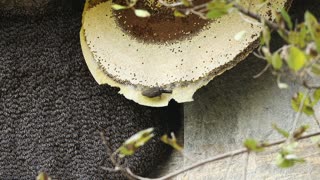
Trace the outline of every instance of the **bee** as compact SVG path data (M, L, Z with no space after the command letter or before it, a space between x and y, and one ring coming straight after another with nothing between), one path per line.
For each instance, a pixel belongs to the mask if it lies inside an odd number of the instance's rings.
M151 87L153 88L149 88L143 91L142 90L142 95L150 98L158 97L162 95L164 93L172 93L172 90L167 90L160 87Z

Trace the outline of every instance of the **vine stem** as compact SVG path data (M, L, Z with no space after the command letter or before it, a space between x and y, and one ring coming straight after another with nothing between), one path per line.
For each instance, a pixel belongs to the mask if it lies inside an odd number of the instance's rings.
M287 142L291 142L295 140L294 137L294 132L296 128L298 121L300 118L301 117L304 105L305 102L310 92L309 88L308 90L307 88L306 92L303 97L301 103L300 101L298 112L297 112L293 123L293 127L292 127L290 135L288 139L287 138Z
M135 174L128 168L125 169L127 174L128 174L134 178L140 180L166 180L177 176L178 175L188 171L204 165L209 163L224 159L230 157L231 157L245 153L247 153L250 151L246 148L242 148L237 150L232 151L222 154L209 158L199 162L193 164L181 169L168 174L162 177L158 178L148 178L139 176ZM268 144L263 144L263 147L270 147L282 144L286 142L288 140L284 138L284 139L279 140L272 142ZM295 140L301 140L320 135L320 131L319 132L311 133L300 137Z

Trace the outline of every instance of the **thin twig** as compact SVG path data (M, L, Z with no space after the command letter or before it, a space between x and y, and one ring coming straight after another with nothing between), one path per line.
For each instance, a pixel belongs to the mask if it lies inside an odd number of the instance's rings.
M100 132L100 135L103 143L106 147L107 149L107 153L109 156L113 166L114 166L114 171L121 171L123 175L125 175L129 180L133 180L134 179L127 171L127 170L122 167L116 160L116 156L118 152L119 151L116 151L112 152L111 147L108 142L105 136L104 132ZM109 171L109 168L105 167L100 167L103 169Z
M308 90L307 88L306 92L303 97L301 102L300 103L298 111L296 114L293 124L290 134L289 139L288 137L287 142L291 142L295 140L294 135L294 133L296 129L297 123L301 116L304 105L305 102L310 92L309 88Z
M268 64L263 68L265 69L260 70L262 71L257 74L252 77L256 79L257 78L258 78L266 72L270 66L270 64Z
M126 169L128 174L135 178L139 180L166 180L174 177L178 175L196 168L209 163L223 159L234 156L249 152L250 151L246 148L242 148L237 150L232 151L222 154L206 159L202 161L198 162L186 167L179 170L173 172L162 177L158 178L147 178L136 175L133 173L132 173L130 169ZM287 139L280 139L282 140L275 141L271 143L267 144L264 144L263 147L270 147L285 143ZM302 136L301 137L296 139L297 141L299 140L306 139L311 137L318 136L320 135L320 131L318 132L312 133Z
M316 114L313 114L313 118L316 123L320 129L320 121L317 117Z
M205 16L201 13L193 9L190 9L190 11L191 13L199 16L199 17L203 19L207 19L206 16Z
M253 21L249 19L247 19L247 18L243 13L239 12L239 14L242 20L250 24L256 25L257 26L261 26L262 28L263 24L260 22Z

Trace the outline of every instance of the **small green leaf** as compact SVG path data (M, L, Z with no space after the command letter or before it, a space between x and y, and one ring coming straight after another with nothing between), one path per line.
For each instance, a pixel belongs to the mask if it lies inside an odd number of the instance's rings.
M305 36L302 36L304 35L300 32L292 31L290 31L288 35L288 42L293 45L303 48L305 47Z
M124 142L120 148L118 150L120 158L121 157L133 155L139 147L143 146L146 143L154 136L153 131L155 129L151 128L147 128L149 129L143 130L141 131L132 136Z
M293 26L290 16L285 9L282 9L281 12L281 14L283 18L287 24L289 28L289 29L293 29Z
M51 179L46 173L42 172L40 172L36 178L36 180L51 180Z
M182 2L184 6L188 7L192 5L191 4L189 0L181 0L181 2Z
M264 148L262 144L257 142L256 140L252 139L246 139L244 143L244 145L248 150L256 152L261 152L265 149Z
M289 132L286 131L278 127L276 124L272 124L272 128L274 129L280 134L284 137L287 138L289 137Z
M117 4L112 4L112 8L115 10L119 10L128 9L128 7L126 6L121 5Z
M289 48L289 53L287 61L288 65L291 69L295 71L299 71L302 67L303 68L306 63L307 59L306 56L303 51L302 51L298 48L294 46L293 46Z
M314 101L313 105L314 103L314 105L319 102L320 98L320 89L316 89L313 94Z
M136 16L141 17L143 18L148 17L151 15L148 11L141 9L135 9L134 12Z
M177 10L174 11L174 16L177 17L185 17L186 15Z
M311 35L313 40L315 41L317 49L317 50L320 54L320 25L314 15L307 11L305 14L305 22Z
M271 34L270 29L266 26L265 26L262 32L263 42L262 43L267 45L268 48L270 46Z
M231 9L234 6L230 3L226 3L225 1L221 0L217 0L209 3L207 7L208 11L208 13L206 15L207 18L212 19L219 18L224 15L228 14Z
M169 145L175 149L179 151L182 151L183 149L183 147L178 144L176 139L174 135L173 136L172 138L169 138L168 135L164 135L161 137L161 141L164 142L164 143Z
M305 162L305 160L301 158L300 158L294 154L294 152L299 143L295 142L290 144L289 144L283 147L279 153L277 154L276 159L276 163L278 167L285 168L291 167L295 165L296 163L300 163Z
M310 97L305 98L305 100L306 101L302 102L302 100L305 95L302 93L300 92L294 96L291 101L292 108L297 112L299 111L300 106L301 102L302 104L303 102L302 112L309 116L314 115L315 112L314 111L312 102Z
M276 157L276 165L279 167L284 168L288 168L294 166L295 162L290 160L286 160L283 156L282 154L278 153Z
M309 106L305 106L303 110L303 113L309 116L316 114L315 113L314 109L312 108L314 107Z
M272 56L270 52L269 48L268 48L264 46L262 47L262 51L265 57L267 62L270 64L272 63Z
M320 77L320 64L313 64L311 68L311 72L315 74L315 75L319 75Z
M281 68L283 64L282 58L280 57L279 53L275 52L272 56L271 65L272 63L273 68L277 70L281 69Z
M297 112L299 111L300 106L303 96L303 94L302 93L298 93L294 95L291 100L291 105L293 109Z
M308 128L309 130L309 125L303 125L301 126L297 129L294 131L293 136L293 137L297 139L301 137L303 133L307 131Z
M222 17L224 15L228 13L222 12L218 10L212 9L214 10L210 10L206 15L206 17L210 19L214 19Z

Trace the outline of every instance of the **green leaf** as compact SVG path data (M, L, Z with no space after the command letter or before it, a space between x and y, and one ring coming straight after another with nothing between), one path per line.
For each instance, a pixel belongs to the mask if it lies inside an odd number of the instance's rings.
M303 36L304 34L302 32L290 31L288 35L288 42L293 45L303 48L305 47L305 36Z
M183 149L183 147L178 144L176 139L174 135L173 136L172 138L169 138L168 135L164 135L161 137L161 141L164 142L164 143L169 145L175 149L179 151L182 151Z
M305 48L306 44L306 43L311 41L311 38L309 34L308 33L308 29L306 25L304 24L301 24L297 25L297 26L300 38L298 39L300 40L299 43L299 47L304 48Z
M174 11L174 16L177 17L185 17L186 15L177 10Z
M278 127L276 124L272 124L272 128L274 129L280 134L284 137L287 138L289 137L289 132L286 131Z
M40 172L36 178L36 180L51 180L51 179L46 173L42 172Z
M292 108L297 112L299 111L300 105L302 103L303 103L302 111L304 113L309 116L314 115L315 112L314 111L312 102L310 97L307 97L304 102L302 102L303 96L304 98L304 94L300 92L294 96L291 101Z
M314 102L313 103L314 105L319 102L320 98L320 89L316 89L313 94Z
M226 3L225 1L219 0L215 0L217 1L213 1L208 4L207 9L209 10L207 14L206 15L207 18L212 19L219 18L224 15L228 14L231 9L234 6L230 3Z
M294 166L295 162L291 160L286 160L283 156L282 154L278 153L276 157L276 165L279 167L284 168L288 168Z
M267 62L270 64L272 63L272 56L270 52L269 48L268 48L264 46L262 47L262 51L265 57Z
M112 8L115 10L129 9L127 8L129 7L121 5L117 4L112 4Z
M320 65L318 64L313 64L311 68L311 72L315 74L315 75L319 75L320 77Z
M293 132L293 137L297 139L301 137L303 133L307 131L308 128L309 130L309 125L303 125L301 126Z
M132 136L124 142L120 148L118 150L120 157L123 157L133 155L139 147L143 146L146 143L154 136L153 131L155 129L151 128L147 128L149 129L143 130L141 131Z
M305 14L305 22L311 35L313 40L315 41L317 49L317 50L320 54L320 25L314 15L307 11Z
M262 33L262 41L261 39L262 43L261 41L262 44L266 44L268 48L270 46L271 34L271 33L270 29L266 26L264 26Z
M219 18L228 13L222 11L213 9L214 10L210 10L206 15L206 17L210 19L214 19Z
M291 18L285 9L282 9L281 12L281 14L283 18L287 24L289 28L289 29L293 29L293 25L291 19Z
M299 71L302 67L303 68L306 63L307 59L307 58L303 51L302 51L298 48L294 46L291 46L289 50L289 53L287 61L288 65L291 69L295 71Z
M191 4L189 0L181 0L181 2L182 2L184 6L188 7L192 5Z
M274 52L271 58L273 59L271 59L271 63L274 69L278 70L281 69L281 68L283 64L282 58L280 57L279 53L275 52L275 54Z
M244 145L248 150L256 152L261 152L265 149L264 148L262 144L257 142L256 140L252 139L246 139L244 143Z
M283 147L279 153L277 154L276 159L276 163L278 167L285 168L291 167L295 165L297 163L305 162L305 160L301 158L300 158L293 153L295 150L298 144L299 143L295 142Z
M141 17L143 18L148 17L151 15L148 11L141 9L135 9L134 12L136 16Z
M301 93L297 93L299 94L295 94L292 98L291 101L291 105L293 109L297 112L299 111L300 106L303 96L303 94Z

